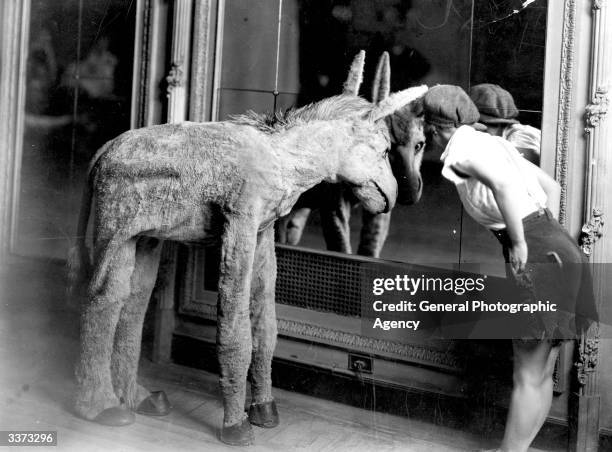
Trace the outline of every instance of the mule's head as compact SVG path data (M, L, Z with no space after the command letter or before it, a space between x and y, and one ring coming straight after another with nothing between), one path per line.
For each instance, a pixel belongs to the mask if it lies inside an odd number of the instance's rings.
M427 87L423 86L408 89L395 93L376 104L365 116L356 122L353 128L355 136L355 144L346 151L340 158L340 165L338 177L352 185L354 193L366 209L373 213L387 212L394 206L397 195L398 186L389 161L389 152L391 141L388 125L386 121L390 121L389 117L399 112L409 105L426 91Z
M397 180L398 186L398 202L402 204L414 204L420 200L423 185L420 170L425 145L424 122L420 100L415 100L403 106L385 119L389 130L391 141L391 147L389 155L393 172ZM389 56L387 52L383 52L378 62L372 88L372 101L377 104L387 98L390 93L390 67Z
M387 212L393 208L397 195L397 184L391 171L388 157L389 139L382 120L372 121L368 114L363 123L354 129L367 137L362 144L350 150L343 159L343 174L338 175L353 185L353 192L367 211L374 213ZM343 93L354 96L358 95L363 78L365 59L365 51L361 50L356 56L351 65L347 79L343 87ZM376 90L383 83L376 84Z
M368 119L357 121L353 129L355 136L355 140L339 157L339 164L337 174L337 179L351 186L354 194L366 210L374 214L390 211L395 204L397 196L397 183L393 175L388 157L388 151L390 143L388 134L385 124L381 121L374 122Z

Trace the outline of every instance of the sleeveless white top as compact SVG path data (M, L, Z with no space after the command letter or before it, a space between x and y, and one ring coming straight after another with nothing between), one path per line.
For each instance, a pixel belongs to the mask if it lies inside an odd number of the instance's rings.
M500 170L508 172L521 179L521 190L516 191L521 219L526 216L546 206L547 196L538 181L535 169L530 163L523 159L514 146L505 139L477 131L471 127L465 125L458 128L449 141L441 157L443 164L442 175L455 184L460 198L467 213L477 222L483 226L495 230L505 229L506 225L491 189L476 178L459 173L453 167L460 168L462 163L473 161L486 162L486 165L496 165Z
M540 130L531 126L522 124L512 124L504 128L502 133L502 137L513 144L518 150L523 149L527 149L532 151L538 155L540 154L541 132Z
M514 145L519 153L524 157L533 162L535 160L539 161L540 155L541 131L538 129L528 125L520 124L511 124L504 128L502 132L502 137Z

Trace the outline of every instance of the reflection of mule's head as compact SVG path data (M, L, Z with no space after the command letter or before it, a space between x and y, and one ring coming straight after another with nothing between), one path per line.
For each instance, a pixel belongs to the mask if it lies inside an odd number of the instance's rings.
M398 202L402 204L414 204L420 200L423 185L420 170L425 147L424 120L419 99L414 99L385 118L391 138L389 157L394 175L397 179L398 189ZM378 63L372 89L372 102L376 104L387 98L390 93L390 66L388 53L384 52L381 56ZM356 95L359 90L364 63L365 54L362 50L354 59L345 87L345 92Z
M390 159L393 171L398 183L398 202L402 204L414 204L420 200L423 185L420 170L425 145L424 122L420 101L417 99L404 106L396 111L386 119L391 138ZM385 98L389 95L390 81L390 66L388 53L384 52L378 63L373 86L373 102L378 102Z
M425 145L424 120L420 103L417 101L406 106L389 117L387 121L391 137L391 146L390 157L392 168L398 184L398 202L402 204L413 204L419 201L422 193L423 184L420 171Z

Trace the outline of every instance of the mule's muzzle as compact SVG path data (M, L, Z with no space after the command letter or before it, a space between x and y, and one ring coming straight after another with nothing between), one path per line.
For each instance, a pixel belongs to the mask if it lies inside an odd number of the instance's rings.
M397 185L395 184L390 187L383 187L376 182L372 181L371 183L363 186L353 186L353 192L367 211L374 214L383 213L387 213L394 207L397 196Z
M379 186L379 185L375 183L376 187L383 198L385 203L384 209L382 213L388 213L392 208L392 204L389 199L387 195L385 193Z
M407 177L398 179L398 195L397 202L402 205L412 205L416 203L420 200L422 193L423 187L423 183L420 175L412 180Z

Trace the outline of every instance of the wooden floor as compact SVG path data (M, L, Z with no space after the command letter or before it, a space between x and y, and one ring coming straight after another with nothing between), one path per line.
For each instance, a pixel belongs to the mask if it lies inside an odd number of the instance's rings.
M66 306L62 295L63 279L61 268L56 265L35 261L13 260L10 267L1 269L0 306L0 430L57 430L59 451L211 451L238 450L220 443L215 436L223 415L216 375L174 365L158 365L142 358L140 377L149 390L165 390L175 408L169 416L161 418L138 416L136 423L128 427L110 428L79 419L72 414L71 401L74 388L72 371L78 348L78 319L74 309ZM287 391L276 389L274 393L281 416L281 425L274 429L255 428L256 445L243 449L249 451L466 451L495 446L471 434L414 420L347 406Z

